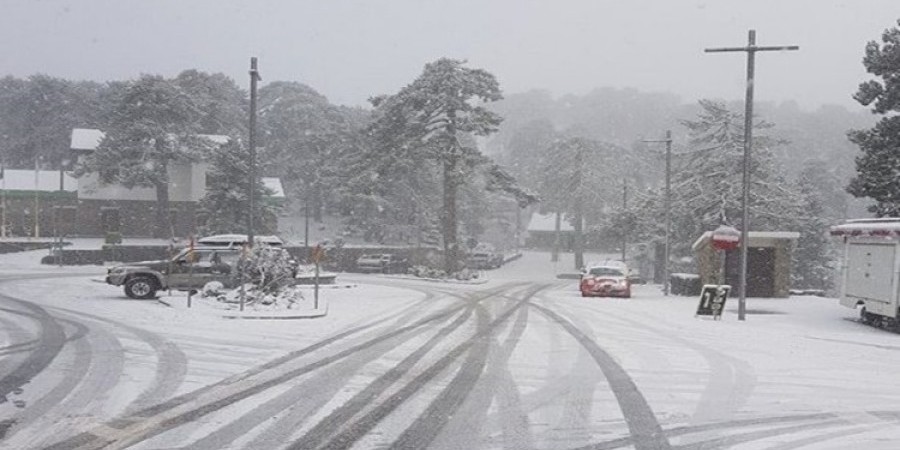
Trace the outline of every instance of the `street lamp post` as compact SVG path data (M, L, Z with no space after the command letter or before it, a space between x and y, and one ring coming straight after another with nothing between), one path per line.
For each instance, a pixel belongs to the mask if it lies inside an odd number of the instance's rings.
M704 51L708 53L727 52L747 52L747 82L746 86L743 164L742 217L740 247L741 248L740 259L738 320L745 321L746 305L746 293L749 238L749 213L748 209L749 199L749 163L752 146L752 126L755 53L761 51L774 51L799 50L799 46L776 46L760 47L756 46L755 30L748 30L748 45L744 47L709 48Z
M671 130L666 130L666 139L656 140L645 140L642 142L655 143L662 142L666 143L665 174L665 231L664 256L664 271L663 290L664 296L668 296L669 292L669 270L670 248L671 218L670 212L671 206L670 173L671 175L671 147L672 143Z
M254 244L254 219L255 213L254 194L256 183L256 146L257 97L257 81L261 80L257 67L257 57L251 57L250 73L250 120L248 138L249 154L249 179L248 200L249 208L248 229L247 233L248 237L248 245L252 248Z

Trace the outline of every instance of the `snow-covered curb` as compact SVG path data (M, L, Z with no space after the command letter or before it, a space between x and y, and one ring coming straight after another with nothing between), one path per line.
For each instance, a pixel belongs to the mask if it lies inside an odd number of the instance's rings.
M475 279L469 280L460 280L449 278L433 278L417 277L409 275L388 275L381 278L407 280L434 282L436 283L441 282L451 284L460 284L477 285L484 284L490 281L487 277L481 276Z

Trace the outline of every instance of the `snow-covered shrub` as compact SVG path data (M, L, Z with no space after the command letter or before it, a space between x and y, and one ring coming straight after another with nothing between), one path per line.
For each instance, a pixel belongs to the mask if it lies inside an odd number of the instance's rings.
M217 297L224 293L225 289L224 285L218 281L212 281L207 283L203 287L200 294L204 297Z
M437 279L453 279L463 281L467 281L477 279L479 275L478 271L464 269L449 274L442 269L437 269L422 265L417 265L410 268L408 272L409 274L420 278Z
M287 251L283 249L264 246L257 246L244 258L237 276L242 277L242 281L249 281L255 289L265 293L274 294L287 286L291 285L296 272L296 265Z
M304 299L302 291L296 286L291 285L282 287L274 291L268 291L260 290L258 286L252 283L246 283L243 288L244 302L249 305L276 306L281 306L287 309L291 309ZM215 297L218 301L231 304L235 304L240 303L241 295L241 287L221 292Z

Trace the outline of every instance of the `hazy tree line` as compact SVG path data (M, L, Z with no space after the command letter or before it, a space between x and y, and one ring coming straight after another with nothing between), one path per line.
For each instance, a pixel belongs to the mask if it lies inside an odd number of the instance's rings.
M427 65L420 75L397 93L372 97L370 109L336 106L310 87L297 82L270 82L259 90L259 173L281 178L294 209L306 209L316 220L326 213L344 216L347 231L378 243L405 233L407 241L431 234L441 234L448 270L458 267L461 239L481 233L487 213L505 200L523 208L541 199L540 210L567 216L579 230L579 251L585 240L602 247L621 242L655 242L663 236L664 146L641 141L660 138L666 130L673 130L672 190L673 247L676 256L689 256L691 243L703 232L725 223L740 227L741 171L744 125L741 103L709 100L688 103L671 94L604 88L582 95L553 96L541 90L502 97L500 87L491 73L443 58ZM97 173L106 181L156 188L161 211L165 211L167 168L173 161L202 159L210 162L209 192L201 204L211 218L207 232L244 230L246 223L248 94L227 76L188 70L172 78L146 75L134 80L100 83L72 81L42 75L0 79L0 147L5 168L59 167L68 161L69 134L74 127L95 127L108 132L99 149L76 170ZM853 97L883 117L875 126L873 116L830 105L806 112L793 103L758 104L751 178L750 217L753 230L788 230L802 233L795 252L795 281L799 286L828 287L833 247L825 235L827 226L861 213L859 197L876 201L868 210L880 216L896 215L900 207L898 178L900 87L900 32L895 27L865 48L864 66L879 79L863 83ZM219 148L198 137L202 134L228 135L232 142ZM159 215L159 228L164 236L166 215ZM262 195L263 185L253 187Z
M381 243L400 228L409 242L429 233L441 235L449 271L459 267L461 236L477 236L486 211L503 199L525 206L538 201L492 160L480 153L475 137L493 134L503 119L482 105L500 99L500 87L491 73L466 67L461 61L442 59L427 65L420 76L395 94L372 97L372 109L352 108L334 105L310 87L296 82L275 81L260 87L258 106L258 173L281 178L292 209L306 209L317 221L326 212L344 217L348 231ZM203 161L210 163L207 194L200 203L207 219L204 233L246 231L248 204L248 93L227 76L187 70L172 78L146 74L134 80L103 83L81 82L37 75L24 79L9 77L0 80L0 145L4 168L67 168L79 174L96 173L103 182L156 189L157 236L171 236L168 209L169 168L176 162ZM69 141L72 128L99 128L107 134L96 150L76 165L71 162ZM231 138L227 144L219 145L201 135L223 135ZM274 214L275 204L262 202L257 215ZM253 187L260 198L266 195L265 187L260 183Z
M576 238L576 266L583 241L610 251L623 242L659 242L664 234L664 145L643 143L644 139L661 139L666 129L673 132L671 201L673 250L675 257L691 255L690 245L704 232L724 223L741 228L741 203L744 120L742 103L706 100L688 104L671 94L604 88L586 94L554 97L544 90L511 95L491 107L506 119L499 133L487 142L488 153L504 164L527 188L533 188L543 200L540 207L544 212L563 214L582 235ZM900 32L895 28L884 31L881 42L868 43L863 62L868 71L881 79L863 83L854 95L850 86L847 94L883 117L872 129L873 116L867 112L851 112L841 106L823 106L808 112L792 102L758 104L756 110L749 210L752 230L797 230L801 235L794 252L794 276L797 287L829 288L833 282L830 262L835 259L835 244L827 236L828 226L869 212L881 216L897 216L900 209L900 121L895 113L900 111Z

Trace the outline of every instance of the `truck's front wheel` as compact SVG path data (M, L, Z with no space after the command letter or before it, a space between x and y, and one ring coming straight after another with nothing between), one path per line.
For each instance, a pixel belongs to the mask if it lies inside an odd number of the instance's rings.
M137 276L130 279L125 283L124 290L127 296L134 299L148 299L154 297L157 289L155 280L146 276Z

